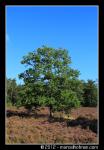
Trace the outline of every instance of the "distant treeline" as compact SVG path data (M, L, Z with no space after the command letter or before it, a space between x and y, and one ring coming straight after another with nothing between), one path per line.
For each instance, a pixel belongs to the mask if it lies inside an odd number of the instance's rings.
M15 79L6 79L6 100L8 104L10 104L14 105L18 107L23 106L31 110L33 106L34 107L36 108L42 106L48 106L50 109L50 116L52 116L52 112L57 111L63 111L68 114L70 110L75 107L84 106L93 107L97 106L98 98L97 99L97 94L98 86L96 82L92 80L87 80L86 82L83 80L79 80L79 71L71 68L70 66L71 62L71 57L68 56L68 51L65 49L55 49L48 47L44 46L40 48L39 48L35 51L31 52L26 56L24 56L22 61L21 62L22 64L26 64L28 69L23 72L24 73L19 74L19 78L24 80L24 84L22 85L17 85Z

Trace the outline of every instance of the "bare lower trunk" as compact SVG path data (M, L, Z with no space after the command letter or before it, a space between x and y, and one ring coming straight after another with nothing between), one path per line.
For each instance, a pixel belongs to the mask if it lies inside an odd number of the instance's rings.
M49 107L50 115L49 117L52 118L53 116L52 110L52 106Z
M27 111L28 115L29 114L32 112L32 108L28 108Z

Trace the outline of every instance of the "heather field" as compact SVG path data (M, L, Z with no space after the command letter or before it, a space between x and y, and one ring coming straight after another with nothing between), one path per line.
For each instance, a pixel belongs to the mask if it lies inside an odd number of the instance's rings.
M28 113L27 110L22 107L18 109L14 107L8 107L6 113L6 144L20 144L24 143L29 144L39 144L43 143L48 144L73 144L94 143L98 143L97 123L98 119L97 115L97 108L95 107L92 108L88 107L81 107L77 109L73 109L69 118L69 119L65 117L65 113L63 116L63 114L58 112L54 113L54 117L50 119L49 116L49 111L47 107L42 108L42 107L36 112L32 111L31 113Z

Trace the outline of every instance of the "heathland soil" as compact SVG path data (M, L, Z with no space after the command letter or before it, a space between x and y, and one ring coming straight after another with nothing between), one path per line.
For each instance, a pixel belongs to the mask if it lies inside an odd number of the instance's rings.
M97 123L98 119L97 115L98 115L96 107L81 107L77 109L73 109L70 115L70 119L66 119L64 114L58 112L54 113L54 117L53 118L49 118L49 109L46 107L41 108L35 112L33 111L29 113L28 112L24 107L22 107L18 109L12 106L12 107L7 108L6 113L7 117L6 118L6 143L9 144L20 143L39 144L43 143L48 144L52 144L59 143L66 144L91 143L98 143Z

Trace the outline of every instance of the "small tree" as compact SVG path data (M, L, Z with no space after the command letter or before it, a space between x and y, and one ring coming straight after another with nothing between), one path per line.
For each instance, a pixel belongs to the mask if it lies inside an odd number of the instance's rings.
M22 61L21 62L22 64L26 64L27 66L27 70L19 75L20 76L18 77L23 79L25 84L25 91L24 95L26 96L25 100L21 101L21 104L23 104L31 106L35 105L39 106L43 105L44 106L48 106L50 110L50 116L52 116L52 112L56 110L60 110L61 108L66 111L72 107L77 107L75 106L79 105L79 101L75 92L69 88L69 82L75 80L75 81L79 80L77 79L79 75L79 71L75 70L68 66L71 64L71 59L68 55L68 51L65 49L54 49L49 47L43 46L42 48L38 48L37 51L32 52L30 53L26 56L24 56Z
M16 80L14 79L6 79L6 93L7 91L6 95L7 99L7 103L12 103L10 104L15 105L17 96L17 87Z
M83 96L84 100L83 103L84 106L94 106L92 107L97 106L97 84L96 86L95 81L91 80L88 80L87 83L84 83L84 92Z

